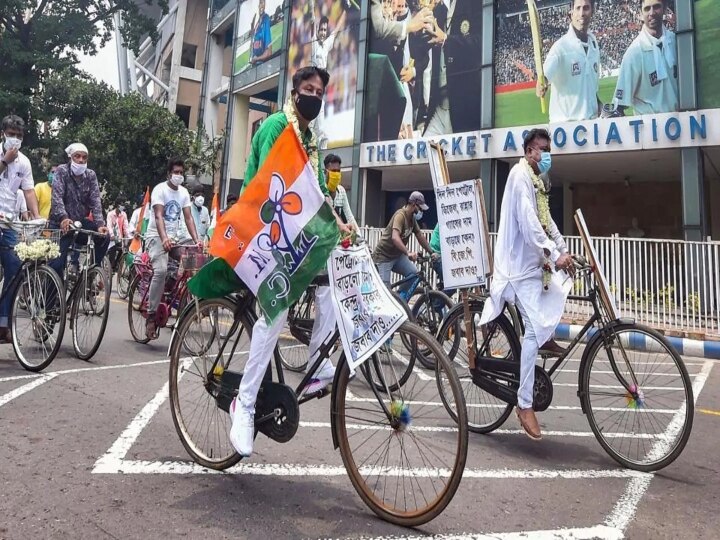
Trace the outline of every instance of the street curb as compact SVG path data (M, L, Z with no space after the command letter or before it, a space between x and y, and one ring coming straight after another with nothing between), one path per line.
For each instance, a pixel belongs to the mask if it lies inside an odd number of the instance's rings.
M720 342L714 341L703 341L669 336L665 336L666 338L677 351L680 355L706 358L711 359L720 359ZM569 341L575 338L583 327L579 325L574 325L563 323L558 325L554 335L556 339ZM631 334L629 347L638 350L647 350L644 334ZM581 341L586 342L597 332L597 328L591 328Z

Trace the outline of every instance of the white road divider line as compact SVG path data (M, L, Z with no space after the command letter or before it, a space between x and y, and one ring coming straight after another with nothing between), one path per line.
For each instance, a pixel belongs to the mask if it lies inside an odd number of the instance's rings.
M110 370L121 369L136 367L141 367L160 364L169 363L169 359L161 359L163 360L158 360L119 365L99 366L61 370L46 373L42 375L23 375L0 378L0 382L32 378L45 375L51 375L55 376L60 375L73 374L86 372Z
M0 396L0 407L6 404L20 396L55 378L56 374L43 374L45 375L40 375L33 381Z
M370 537L359 537L358 540L592 540L618 540L625 537L620 530L602 525L592 527L578 528L567 528L551 530L528 531L486 534L469 534L465 533L415 536L392 536Z

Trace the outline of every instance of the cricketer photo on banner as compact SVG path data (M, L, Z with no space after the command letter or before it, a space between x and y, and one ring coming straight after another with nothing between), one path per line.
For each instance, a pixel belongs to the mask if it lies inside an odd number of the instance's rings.
M210 243L210 254L217 258L204 266L188 285L190 292L200 298L218 297L247 287L255 296L265 318L269 323L298 299L318 273L325 268L330 253L339 241L339 230L331 209L326 203L309 160L292 127L288 125L272 147L262 167L234 205L219 219Z
M237 47L234 55L233 74L236 75L252 67L263 63L279 55L282 49L282 39L285 27L283 0L245 0L240 3L237 37Z
M333 297L333 303L341 339L349 366L353 371L386 343L407 318L406 312L397 302L383 283L378 273L367 245L346 248L336 248L332 253L327 265L330 286Z
M311 65L326 69L330 75L330 81L326 90L323 105L319 115L310 125L316 134L320 149L325 149L352 146L354 137L355 104L358 70L358 48L360 24L360 0L292 0L287 57L288 74L286 91L288 96L292 88L292 75L302 67Z
M495 126L500 127L567 122L626 116L674 112L679 110L677 47L675 33L675 0L496 0L495 40Z

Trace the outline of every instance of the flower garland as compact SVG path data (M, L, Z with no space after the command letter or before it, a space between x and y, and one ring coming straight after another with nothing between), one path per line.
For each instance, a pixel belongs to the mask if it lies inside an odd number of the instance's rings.
M23 243L18 243L14 249L18 256L22 260L49 260L54 259L60 256L60 251L57 244L49 240L35 240L29 244Z
M536 194L536 204L540 223L545 233L549 236L551 217L549 203L549 193L543 181L534 171L526 159L522 158L532 181ZM552 275L552 271L551 262L547 256L544 256L544 262L542 267L543 273L542 281L544 290L548 290Z
M292 125L296 135L301 143L303 143L303 137L300 128L294 104L290 96L283 107L283 111L288 121L288 123ZM319 157L317 140L314 132L311 129L311 139L307 149L308 157L313 171L317 175L319 171Z

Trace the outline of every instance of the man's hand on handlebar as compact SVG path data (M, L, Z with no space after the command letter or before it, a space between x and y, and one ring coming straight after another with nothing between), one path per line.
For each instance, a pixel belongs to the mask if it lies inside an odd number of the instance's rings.
M407 255L410 260L410 261L414 262L416 261L418 257L418 253L416 252L408 252L408 255Z
M173 247L174 247L174 243L168 238L167 238L162 241L162 244L163 248L166 252L170 252Z
M567 253L563 253L557 260L555 264L557 269L563 270L571 276L575 276L575 272L574 259Z
M441 257L439 253L432 253L431 255L431 259L432 261L436 261L440 259L440 257Z
M62 221L60 225L60 226L63 233L67 233L69 229L73 222L71 219L67 218L63 220Z
M102 226L98 228L98 233L101 234L107 235L109 234L109 230L107 227L103 226Z

